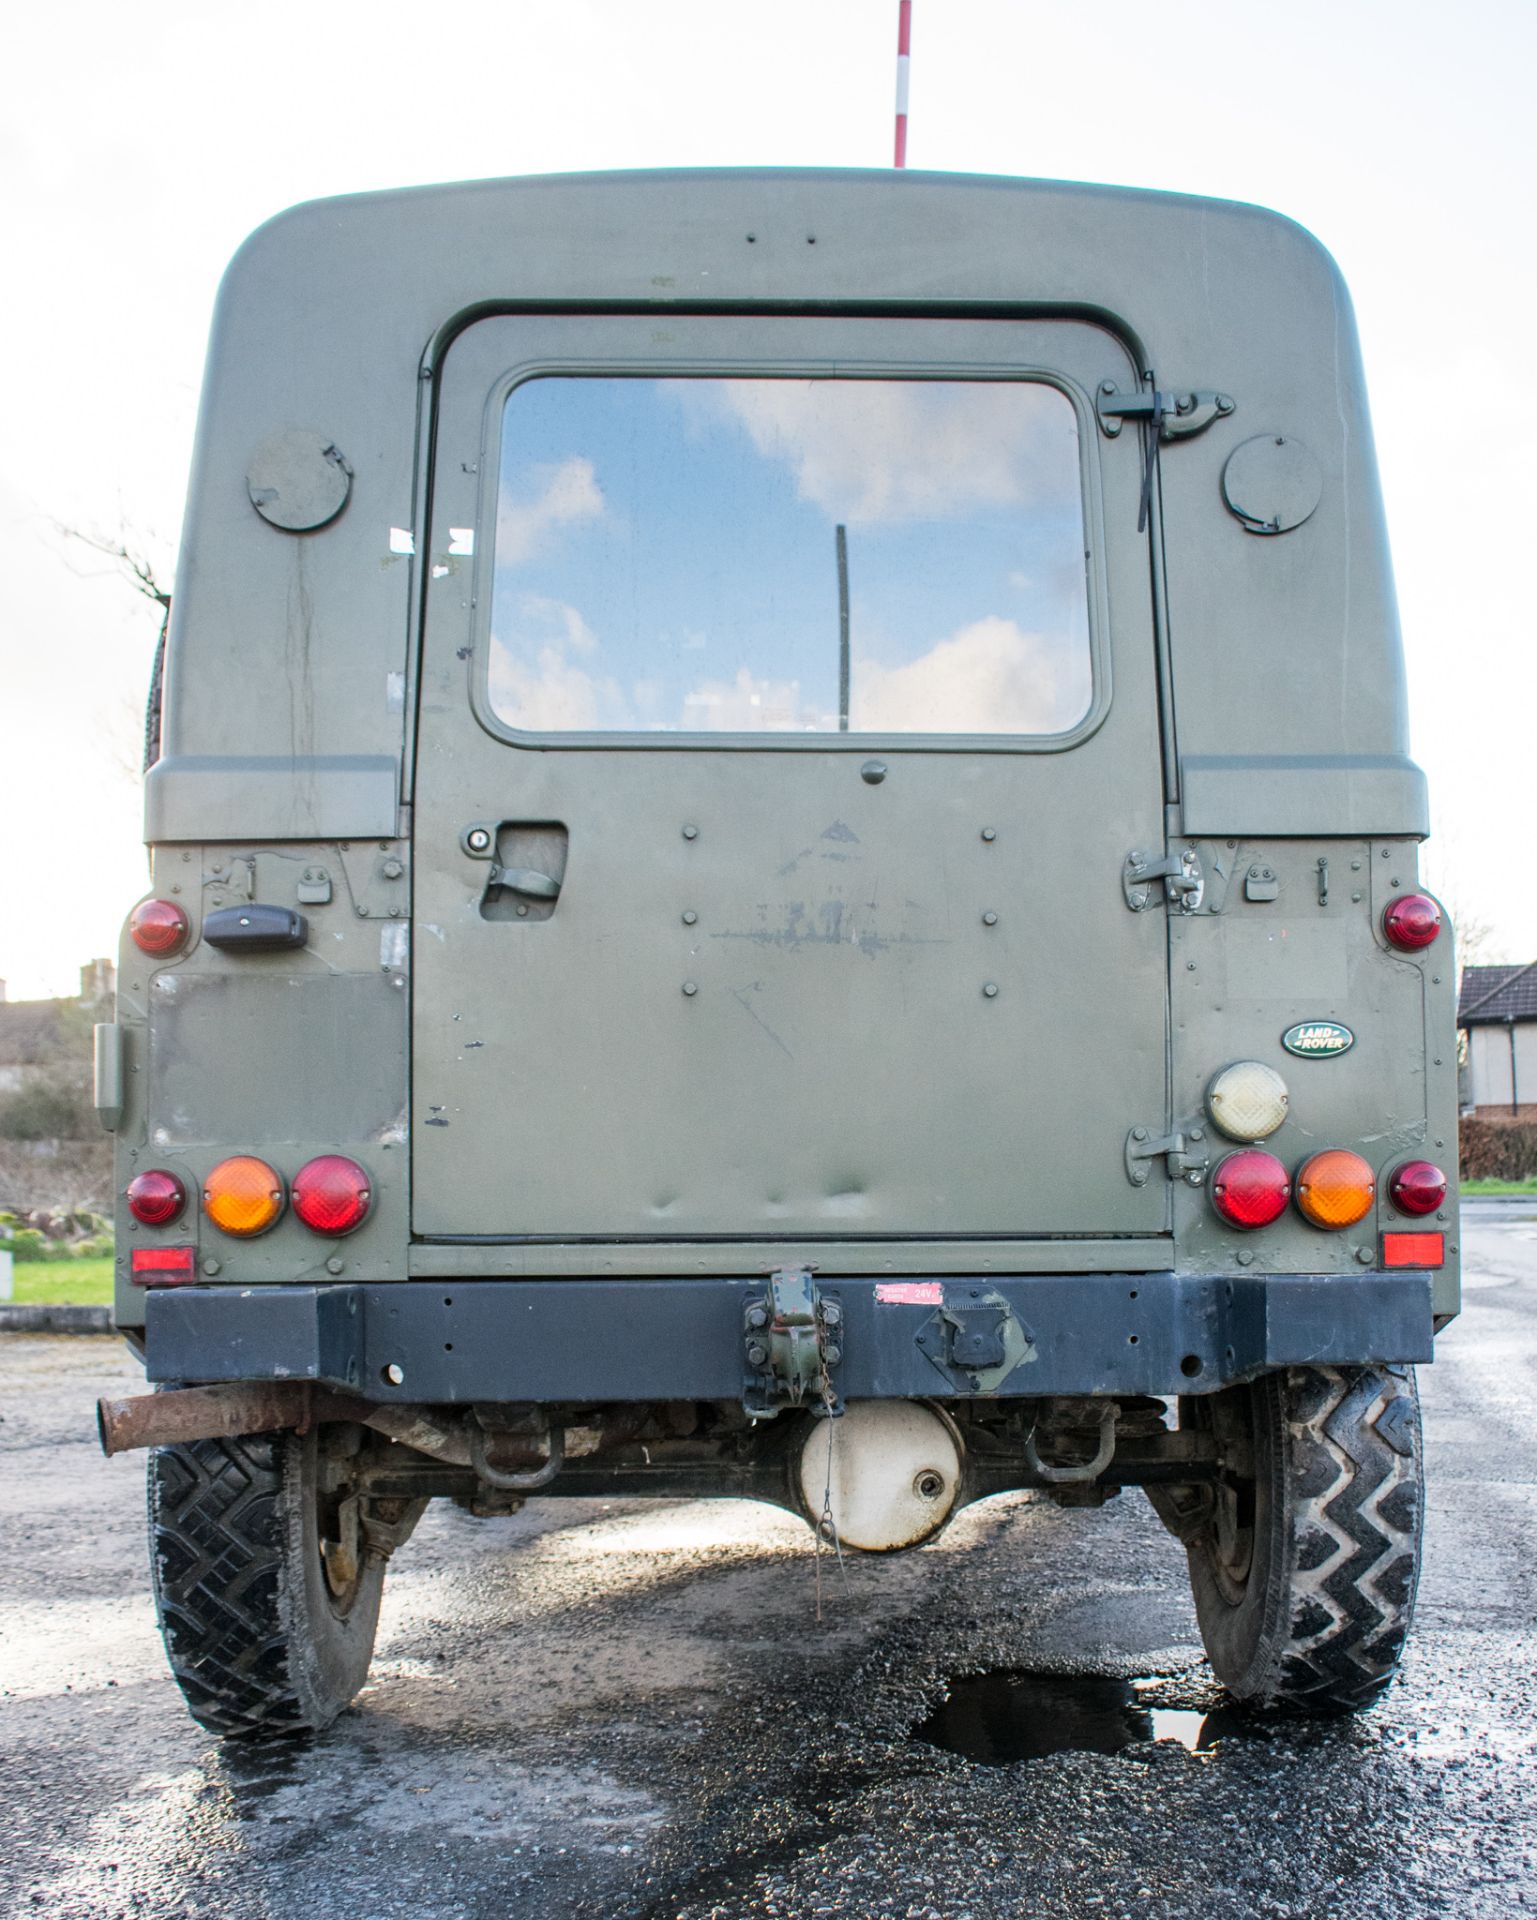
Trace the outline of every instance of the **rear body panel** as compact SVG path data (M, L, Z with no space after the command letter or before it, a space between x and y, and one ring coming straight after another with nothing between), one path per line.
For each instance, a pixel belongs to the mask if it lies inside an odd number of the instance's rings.
M1161 1274L1180 1301L1269 1285L1316 1331L1318 1300L1342 1301L1334 1361L1421 1358L1420 1305L1383 1353L1368 1308L1419 1293L1378 1269L1386 1174L1403 1158L1456 1159L1451 937L1406 956L1382 939L1386 901L1414 886L1426 801L1407 747L1401 655L1365 396L1347 297L1326 254L1290 223L1246 207L1046 183L770 173L488 183L301 207L255 235L229 272L215 325L171 636L164 755L147 788L155 890L188 906L193 934L184 953L152 964L125 942L116 1044L124 1067L119 1170L172 1167L194 1201L164 1229L120 1220L119 1324L144 1324L134 1247L191 1243L201 1283L239 1308L243 1290L402 1286L442 1298L444 1282L633 1282L616 1334L649 1326L644 1282L694 1278L740 1313L739 1278L802 1265L836 1276L987 1277L1050 1287L1059 1392L1125 1377L1069 1338L1075 1286L1087 1313L1127 1276ZM1083 723L1052 739L864 734L633 740L520 733L487 697L487 642L503 419L518 379L614 370L670 378L715 373L1050 381L1078 420L1093 696ZM1291 1169L1319 1145L1353 1148L1378 1172L1378 1203L1356 1229L1325 1234L1291 1211L1261 1235L1222 1228L1206 1185L1224 1150L1202 1107L1210 1076L1239 1057L1276 1066L1293 1096L1273 1149ZM199 1219L196 1190L225 1154L262 1153L286 1180L313 1153L352 1153L375 1185L366 1224L330 1243L286 1215L260 1239L231 1240ZM349 469L348 499L332 522L295 536L263 518L245 484L257 448L299 426L318 434ZM1257 534L1224 506L1224 476L1238 448L1265 435L1302 442L1318 472L1317 510L1281 536ZM203 912L245 898L303 911L307 938L292 954L220 954L199 940ZM1225 394L1230 410L1149 454L1144 428L1101 421L1102 399L1169 388ZM560 851L559 898L526 915L487 910L487 859L532 865ZM1131 853L1200 863L1204 898L1130 905L1121 879ZM1285 1360L1285 1339L1229 1342L1207 1314L1202 1386ZM1354 1044L1338 1058L1293 1058L1281 1035L1319 1020L1346 1025ZM1445 1236L1433 1312L1457 1311L1455 1205L1427 1223ZM1136 1131L1185 1155L1129 1177ZM252 1377L292 1364L252 1335Z

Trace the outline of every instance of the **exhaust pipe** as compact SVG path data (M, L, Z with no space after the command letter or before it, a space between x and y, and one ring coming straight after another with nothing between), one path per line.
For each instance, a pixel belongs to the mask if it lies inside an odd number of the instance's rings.
M306 1382L268 1382L171 1389L157 1394L97 1402L97 1426L103 1453L109 1457L134 1449L292 1429L302 1434L315 1424L346 1422L364 1425L399 1443L454 1467L472 1465L470 1437L462 1427L444 1422L420 1407L376 1404Z

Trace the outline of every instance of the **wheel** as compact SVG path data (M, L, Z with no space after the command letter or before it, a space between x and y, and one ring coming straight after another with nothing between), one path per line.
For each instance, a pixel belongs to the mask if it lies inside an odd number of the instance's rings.
M1419 1569L1423 1500L1420 1417L1413 1369L1305 1367L1267 1376L1248 1386L1181 1402L1181 1424L1215 1432L1228 1461L1212 1497L1183 1526L1200 1629L1213 1671L1240 1700L1323 1713L1353 1712L1372 1704L1392 1681L1409 1629Z
M271 1432L152 1449L147 1471L153 1593L170 1664L194 1719L211 1732L260 1738L318 1732L332 1722L364 1684L374 1644L386 1559L417 1519L423 1503L364 1501L349 1491L348 1459L358 1450L358 1428L323 1428L304 1435Z

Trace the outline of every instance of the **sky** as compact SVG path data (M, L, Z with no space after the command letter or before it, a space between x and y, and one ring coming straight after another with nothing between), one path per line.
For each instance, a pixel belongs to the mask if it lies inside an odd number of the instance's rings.
M222 267L247 232L287 204L329 194L492 175L653 166L886 166L891 158L896 0L781 0L770 10L703 0L470 0L428 11L387 0L271 0L259 10L153 0L56 0L12 20L0 93L0 229L7 284L0 320L10 378L0 438L0 563L10 584L0 628L0 971L11 999L74 991L81 963L114 950L121 919L145 886L136 761L157 612L67 528L125 541L171 578L209 313ZM1530 239L1537 180L1529 78L1537 68L1537 8L1528 0L1471 0L1455 10L1411 0L1300 0L1269 10L1176 0L915 0L909 162L914 167L1104 181L1257 202L1296 217L1334 252L1352 288L1363 340L1405 635L1413 751L1430 778L1434 827L1425 872L1458 914L1477 960L1537 958L1537 890L1527 876L1537 701L1527 554L1537 516L1537 384L1526 367L1537 263Z

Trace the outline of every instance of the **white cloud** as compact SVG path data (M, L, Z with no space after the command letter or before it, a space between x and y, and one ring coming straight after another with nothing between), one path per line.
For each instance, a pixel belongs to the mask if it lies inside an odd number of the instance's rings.
M619 686L610 678L594 674L571 659L569 655L592 655L599 641L579 612L568 604L532 594L519 596L512 623L515 632L493 632L488 689L493 711L507 724L527 731L587 731L629 724L618 715L626 706Z
M731 681L706 681L684 695L683 723L689 731L799 731L823 729L836 724L836 717L803 704L799 681L756 678L744 665Z
M851 724L857 731L992 732L1049 733L1065 730L1084 716L1091 696L1088 651L1080 642L1066 649L1001 617L989 616L956 631L915 660L893 668L864 659L856 660L852 677Z
M581 456L572 456L558 463L532 468L540 486L532 499L502 498L498 508L496 559L498 566L517 565L530 559L544 546L550 533L560 527L601 517L606 507L592 462Z
M1044 384L851 380L764 380L682 384L686 407L724 403L742 424L760 453L790 465L800 497L820 506L831 519L860 527L959 516L981 508L1022 504L1045 497L1076 503L1079 481L1076 420L1067 398Z

